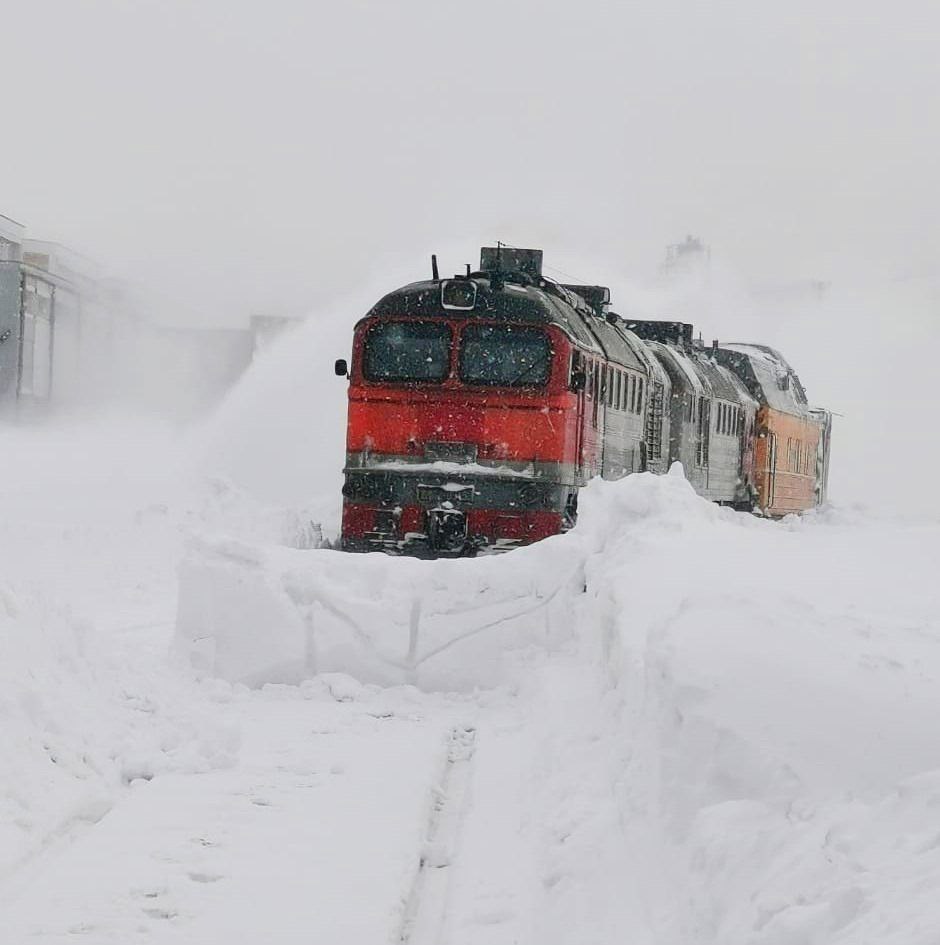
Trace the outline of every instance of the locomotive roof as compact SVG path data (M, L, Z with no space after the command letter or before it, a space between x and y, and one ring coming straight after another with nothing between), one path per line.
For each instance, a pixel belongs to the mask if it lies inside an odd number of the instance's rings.
M570 288L542 279L539 285L510 281L511 277L492 280L487 273L475 273L468 277L456 277L455 281L472 281L476 286L476 301L472 310L455 311L442 306L442 285L450 280L429 280L412 283L387 294L368 313L366 317L400 315L404 314L434 318L474 317L490 318L515 324L541 324L558 326L579 345L640 371L644 370L646 363L638 351L639 341L620 324L611 324Z
M590 311L580 312L576 309L577 300L563 290L569 298L551 293L536 285L523 285L501 280L494 285L486 275L477 273L469 277L456 277L454 281L472 281L476 286L476 302L472 310L459 311L444 309L441 299L442 286L451 280L429 280L412 283L388 293L370 310L366 317L407 314L436 318L472 317L492 318L511 323L556 324L582 345L597 349L597 341L584 325Z
M791 414L806 415L808 407L805 392L795 372L778 351L763 345L728 344L706 353L683 344L692 327L675 322L624 321L616 316L608 317L604 306L597 304L603 287L563 285L521 272L480 272L467 276L414 282L388 293L366 314L365 318L408 315L429 318L487 318L514 324L537 324L558 326L579 346L640 372L672 366L672 372L686 388L737 403L753 400ZM473 309L444 308L441 288L449 283L471 283L476 287ZM585 289L585 298L578 294L579 287Z

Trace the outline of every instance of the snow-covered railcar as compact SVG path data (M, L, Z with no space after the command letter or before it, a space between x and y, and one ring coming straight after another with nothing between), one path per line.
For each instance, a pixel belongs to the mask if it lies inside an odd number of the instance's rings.
M627 322L610 310L610 293L604 286L559 285L541 274L542 251L484 247L479 270L441 280L434 262L432 278L390 292L355 326L351 362L337 361L337 373L350 379L341 546L352 551L378 550L427 556L466 555L529 543L568 529L576 520L578 490L596 475L613 480L640 471L665 472L672 462L681 462L695 490L713 501L780 514L809 506L825 493L818 488L808 503L802 481L778 474L768 480L767 465L778 458L760 439L782 435L785 411L767 401L764 356L737 348L704 350L692 342L691 326L670 322ZM805 438L805 449L820 450L818 436ZM798 417L821 427L805 407Z
M757 504L766 514L776 517L807 510L824 499L828 474L828 424L832 422L828 413L810 408L805 391L796 373L779 352L766 346L749 344L730 344L716 351L716 359L739 376L759 405L754 438L753 475L757 490Z

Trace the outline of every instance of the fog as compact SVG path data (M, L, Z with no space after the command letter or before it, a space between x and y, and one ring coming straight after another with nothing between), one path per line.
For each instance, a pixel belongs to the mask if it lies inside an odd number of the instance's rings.
M548 3L356 2L341 4L86 0L16 4L4 12L3 60L11 94L4 98L3 211L160 287L169 298L192 296L217 316L235 318L248 308L303 305L343 287L390 250L409 245L420 255L447 238L543 244L597 258L601 268L646 273L667 243L696 232L751 279L836 278L862 271L891 277L933 271L940 226L938 214L940 125L932 118L940 72L933 41L940 19L935 4L795 3Z
M838 411L833 472L838 495L880 503L904 470L903 504L939 505L929 472L937 458L928 396L938 329L940 126L934 115L940 68L934 49L940 13L928 2L814 4L691 3L353 2L342 4L84 0L51 0L7 8L0 47L7 78L0 153L0 212L27 223L31 235L59 240L95 259L106 273L135 285L154 318L175 325L244 325L250 314L300 314L350 327L360 313L343 305L426 274L432 250L454 271L494 240L544 247L548 267L614 287L615 308L687 316L709 339L765 341L785 351L815 401ZM711 246L712 263L706 275L666 288L656 278L665 247L691 232ZM324 372L336 352L309 333L312 371ZM812 279L828 284L821 299L802 290ZM342 410L342 397L331 393L322 410Z

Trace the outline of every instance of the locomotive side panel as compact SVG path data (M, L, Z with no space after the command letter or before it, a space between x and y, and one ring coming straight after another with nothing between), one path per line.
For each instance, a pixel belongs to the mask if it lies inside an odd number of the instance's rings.
M686 477L696 491L703 493L708 489L708 481L710 450L710 400L700 378L691 363L678 352L661 344L652 343L655 353L669 377L672 387L670 418L670 438L669 461L681 463Z
M608 479L617 479L634 472L644 471L648 462L644 438L645 430L645 392L648 386L648 378L634 371L627 371L617 364L608 366L606 387L602 388L602 399L605 403L604 418L604 453L603 478Z

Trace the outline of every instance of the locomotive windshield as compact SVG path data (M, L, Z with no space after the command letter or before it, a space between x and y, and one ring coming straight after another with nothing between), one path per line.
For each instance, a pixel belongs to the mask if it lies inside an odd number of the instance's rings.
M542 386L548 379L551 365L552 349L547 335L539 329L519 326L469 325L462 332L460 352L460 379L467 384L506 386Z
M411 322L389 322L377 324L370 329L365 340L363 360L363 373L368 380L416 382L444 380L448 376L452 335L450 327L446 324L415 321Z

